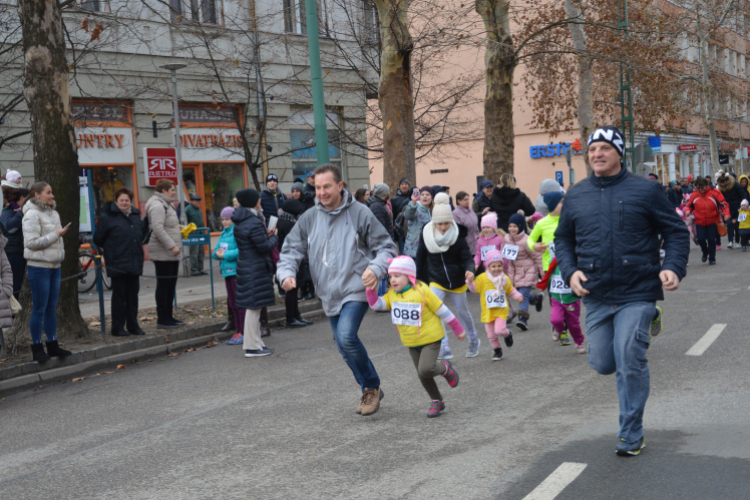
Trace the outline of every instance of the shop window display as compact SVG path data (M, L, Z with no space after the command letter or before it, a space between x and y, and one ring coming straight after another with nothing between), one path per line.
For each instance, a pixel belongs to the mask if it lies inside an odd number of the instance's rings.
M95 167L91 168L93 184L92 185L94 199L93 202L97 219L101 212L104 203L114 201L114 194L119 188L125 187L134 191L133 182L132 167L126 166L121 166L117 167ZM85 169L81 169L81 175L85 175Z
M202 182L197 182L196 175L198 167L185 168L183 174L185 190L189 194L195 194L201 197L204 210L204 222L211 232L219 232L223 231L220 214L223 208L232 205L232 200L236 192L245 188L244 163L205 163L201 165L202 175Z

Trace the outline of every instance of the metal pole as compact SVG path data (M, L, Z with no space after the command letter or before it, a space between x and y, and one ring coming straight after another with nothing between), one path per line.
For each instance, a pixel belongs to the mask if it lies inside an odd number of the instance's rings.
M92 234L92 245L96 252L95 258L96 280L97 291L99 299L100 320L102 340L106 343L106 329L105 312L103 292L101 258L101 253L93 241L93 237L95 233L95 212L93 204L94 200L93 191L92 169L86 169L87 181L87 188L89 196L89 212Z
M740 119L738 117L739 132L740 144L740 158L741 174L745 175L744 174L743 151L742 127L742 123Z
M329 162L328 138L324 97L322 79L319 45L319 37L317 17L317 4L316 0L305 0L308 42L310 64L311 84L313 103L317 159L317 164L320 165Z
M173 117L175 125L175 144L177 165L178 181L177 191L180 210L180 223L184 225L186 222L186 218L184 202L184 183L181 153L181 146L180 127L178 107L177 88L176 70L172 69L171 72L171 78L173 89Z

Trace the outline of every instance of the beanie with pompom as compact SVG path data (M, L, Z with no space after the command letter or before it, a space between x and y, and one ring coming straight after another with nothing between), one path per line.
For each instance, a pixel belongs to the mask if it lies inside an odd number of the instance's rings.
M454 222L452 211L449 203L450 197L445 193L438 193L434 199L434 206L432 210L432 223L450 223Z
M483 216L481 220L481 227L490 227L497 230L497 214L494 212L489 212Z

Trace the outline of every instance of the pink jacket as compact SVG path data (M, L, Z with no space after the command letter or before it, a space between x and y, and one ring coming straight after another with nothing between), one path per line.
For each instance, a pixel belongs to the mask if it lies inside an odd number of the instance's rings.
M535 286L539 279L539 277L544 275L542 259L543 254L540 252L535 252L529 249L527 243L528 235L524 232L518 234L514 237L509 234L505 235L504 242L506 245L515 245L519 247L519 252L515 261L504 259L506 272L515 288Z
M478 236L477 241L475 253L474 258L476 268L482 263L481 252L481 247L486 246L494 245L496 250L501 251L504 243L502 238L494 233L490 238L486 238L481 234ZM515 281L514 284L515 287Z

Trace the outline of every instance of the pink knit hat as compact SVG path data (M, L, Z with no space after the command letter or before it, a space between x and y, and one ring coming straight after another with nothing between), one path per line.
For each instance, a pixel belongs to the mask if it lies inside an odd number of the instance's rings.
M481 227L491 227L496 230L497 226L497 214L493 212L489 212L481 218Z
M536 212L530 217L534 224L535 224L545 216L538 212Z
M412 285L416 285L416 265L413 259L409 256L403 255L404 256L399 256L391 260L388 270L388 274L401 274L407 276Z
M499 262L503 265L502 253L498 250L492 250L486 253L485 258L483 262L485 269L488 269L490 264L494 262Z

